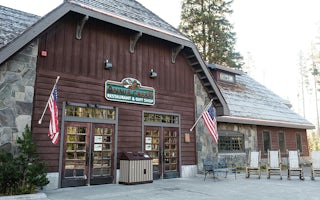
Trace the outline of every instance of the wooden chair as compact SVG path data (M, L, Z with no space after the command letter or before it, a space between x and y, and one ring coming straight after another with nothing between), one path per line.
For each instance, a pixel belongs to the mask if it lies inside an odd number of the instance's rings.
M249 178L251 174L252 171L254 173L259 176L258 177L260 180L261 174L261 151L250 151L248 155L248 161L246 169L246 178Z
M288 152L288 178L290 181L292 175L293 176L299 176L300 180L304 180L303 170L300 163L300 154L299 150L291 150L289 151Z
M281 159L281 155L280 150L274 151L269 151L268 149L268 156L267 173L267 178L270 179L270 176L273 175L280 175L280 179L282 180L281 167L282 166Z
M311 180L315 180L315 176L320 175L320 151L312 151L311 157L312 155L311 168Z

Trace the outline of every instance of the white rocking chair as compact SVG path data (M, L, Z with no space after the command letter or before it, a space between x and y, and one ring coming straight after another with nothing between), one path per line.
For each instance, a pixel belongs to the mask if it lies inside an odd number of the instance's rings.
M281 159L281 155L280 150L274 151L269 151L268 149L268 157L267 174L267 178L270 179L270 176L273 175L280 175L280 179L282 180L281 167L282 166Z
M248 157L248 161L246 169L246 178L249 178L251 173L252 172L253 172L258 175L259 180L261 176L261 152L259 151L251 151L253 152L249 152Z
M320 175L320 151L312 151L312 155L310 156L312 156L311 171L311 180L315 180L315 177L318 175Z
M292 175L293 176L299 176L300 180L304 180L303 171L303 170L300 163L300 154L299 150L292 150L288 151L288 178L290 181Z

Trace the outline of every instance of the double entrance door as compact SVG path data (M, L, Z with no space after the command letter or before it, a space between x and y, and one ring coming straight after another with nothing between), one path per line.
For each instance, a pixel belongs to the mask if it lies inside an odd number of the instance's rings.
M144 149L147 154L152 158L153 170L153 179L168 178L174 178L179 177L179 128L164 127L150 126L145 126L144 135Z
M114 147L114 125L112 124L84 123L76 122L65 122L64 139L62 175L61 186L63 187L78 186L112 183L114 175L113 169Z

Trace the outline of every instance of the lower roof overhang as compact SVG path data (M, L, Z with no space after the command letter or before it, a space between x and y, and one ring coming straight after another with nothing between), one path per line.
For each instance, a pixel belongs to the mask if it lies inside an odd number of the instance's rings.
M220 116L218 117L217 118L217 122L231 123L240 124L255 125L264 126L281 127L286 128L305 129L314 129L315 127L313 124L309 123L298 123L282 121L278 121L263 119L258 119L248 118L233 116Z

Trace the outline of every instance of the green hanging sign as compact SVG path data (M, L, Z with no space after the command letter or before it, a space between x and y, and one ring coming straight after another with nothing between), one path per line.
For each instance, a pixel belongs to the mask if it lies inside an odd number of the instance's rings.
M107 100L114 101L130 103L149 105L154 105L155 103L155 93L154 88L150 87L142 86L140 82L137 80L133 78L125 78L120 82L108 80L105 83L105 97Z

